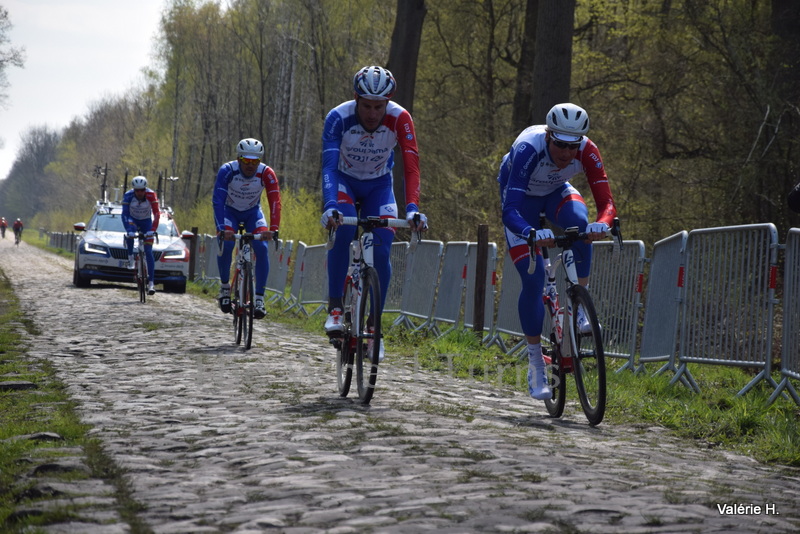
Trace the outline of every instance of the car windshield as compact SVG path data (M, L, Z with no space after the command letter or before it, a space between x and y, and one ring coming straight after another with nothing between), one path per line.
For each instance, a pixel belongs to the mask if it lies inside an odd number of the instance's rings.
M121 232L126 232L120 214L97 214L91 228L90 229L96 231ZM168 237L176 237L179 235L174 222L162 214L157 231L159 236Z

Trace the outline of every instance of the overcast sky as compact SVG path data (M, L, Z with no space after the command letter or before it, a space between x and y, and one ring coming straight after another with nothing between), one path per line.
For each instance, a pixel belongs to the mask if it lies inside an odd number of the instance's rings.
M123 94L140 80L142 68L154 65L152 55L154 40L166 0L0 0L8 12L12 28L8 36L12 47L25 47L25 68L10 67L6 70L8 99L0 111L0 138L5 143L0 152L0 179L6 179L19 148L21 135L32 127L47 126L54 131L64 128L75 118L85 116L91 104L105 98ZM104 162L87 162L87 169Z

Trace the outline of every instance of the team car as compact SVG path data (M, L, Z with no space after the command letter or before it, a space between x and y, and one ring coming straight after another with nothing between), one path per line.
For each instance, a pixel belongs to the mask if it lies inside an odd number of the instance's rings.
M74 229L80 232L76 249L73 278L73 284L78 287L88 287L93 279L114 282L134 282L133 271L128 268L128 254L125 240L126 232L121 218L122 205L117 203L99 202L95 206L94 212L88 224L81 222L74 224ZM153 251L155 262L155 284L163 284L164 290L179 293L185 293L189 270L190 252L183 238L192 236L192 232L179 233L170 208L162 208L157 234L157 240L154 244Z

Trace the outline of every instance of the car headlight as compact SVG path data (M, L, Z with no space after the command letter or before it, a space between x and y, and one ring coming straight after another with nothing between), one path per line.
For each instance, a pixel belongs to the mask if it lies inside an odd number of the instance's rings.
M168 249L163 252L161 257L165 261L181 261L187 259L187 254L186 249L180 248L182 249Z
M108 255L108 248L104 246L92 243L86 242L83 247L85 252L88 253L97 254Z

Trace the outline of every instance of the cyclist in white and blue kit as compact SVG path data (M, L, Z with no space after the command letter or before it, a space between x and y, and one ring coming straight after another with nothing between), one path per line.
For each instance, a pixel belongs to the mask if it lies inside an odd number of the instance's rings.
M240 223L244 223L245 231L256 234L262 234L261 240L252 241L252 249L255 254L255 295L254 318L263 319L266 313L264 303L264 293L269 270L267 242L279 230L281 210L281 200L278 180L274 170L262 162L264 155L264 146L258 139L246 138L237 143L237 159L223 164L217 174L212 200L216 229L223 238L222 254L217 258L221 287L218 298L221 310L225 313L231 312L230 292L230 276L232 253L235 243L234 235ZM266 189L270 215L269 227L261 207L261 195Z
M419 223L414 223L413 216L419 212L420 178L419 157L413 120L407 110L390 100L396 89L396 82L391 72L381 66L368 66L358 70L353 79L354 99L343 103L332 109L326 117L322 139L322 184L324 207L321 222L325 228L336 228L336 240L327 257L329 303L325 329L330 337L343 332L342 316L344 283L348 269L350 244L357 230L354 226L342 225L332 217L334 210L347 217L356 217L356 204L360 205L361 217L378 216L382 218L398 218L398 210L393 188L394 147L399 146L404 169L405 215L414 232L427 229L427 218L420 212ZM374 262L379 278L383 307L391 276L390 252L394 234L394 228L379 228L374 230ZM380 356L385 352L381 339Z
M133 248L135 235L140 232L145 235L144 249L148 272L148 293L152 296L155 292L154 284L155 272L155 265L153 251L154 236L160 222L160 210L157 196L155 191L147 187L147 179L143 176L136 176L131 180L132 189L124 194L122 202L122 220L127 233L126 241L130 270L135 267Z
M546 118L546 124L530 126L521 132L502 161L498 178L502 203L502 215L510 257L521 278L522 286L518 304L520 322L528 344L529 368L528 374L529 394L539 400L550 398L553 393L548 384L541 346L541 335L545 313L543 299L545 270L541 253L536 254L537 267L532 275L527 272L531 260L527 239L534 235L537 247L554 245L551 229L540 228L539 214L544 211L547 218L561 228L578 227L579 231L589 234L590 241L604 238L617 213L602 159L597 147L586 135L589 129L589 117L584 109L571 103L553 105ZM591 242L577 242L572 246L580 285L588 286L591 263ZM586 177L597 207L597 221L589 223L587 206L581 194L567 181L582 173ZM577 311L577 320L581 332L588 332L591 328L581 307Z

